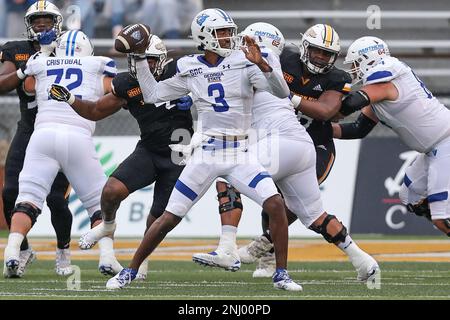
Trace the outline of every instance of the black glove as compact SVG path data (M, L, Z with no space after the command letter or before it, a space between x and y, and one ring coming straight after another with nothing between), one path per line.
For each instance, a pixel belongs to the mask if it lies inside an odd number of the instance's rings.
M75 97L66 87L56 84L52 84L49 90L49 97L57 101L70 103L68 104L72 105L75 101Z

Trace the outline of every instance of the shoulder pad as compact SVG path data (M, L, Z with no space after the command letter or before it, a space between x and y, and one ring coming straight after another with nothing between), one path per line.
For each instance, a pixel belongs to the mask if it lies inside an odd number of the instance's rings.
M179 75L184 76L190 75L194 71L202 66L198 59L200 55L196 54L197 55L190 55L182 57L177 61L176 71Z
M365 75L363 79L363 84L366 85L385 82L388 82L398 77L402 74L409 70L408 66L396 58L392 57L386 57L378 62L378 64L368 71Z

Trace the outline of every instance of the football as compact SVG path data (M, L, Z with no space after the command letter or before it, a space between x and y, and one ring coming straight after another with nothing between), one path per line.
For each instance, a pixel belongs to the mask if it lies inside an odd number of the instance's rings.
M150 41L151 30L149 26L142 24L133 24L128 26L127 26L120 31L115 41L115 48L118 52L125 53L133 53L131 52L143 53L148 46Z

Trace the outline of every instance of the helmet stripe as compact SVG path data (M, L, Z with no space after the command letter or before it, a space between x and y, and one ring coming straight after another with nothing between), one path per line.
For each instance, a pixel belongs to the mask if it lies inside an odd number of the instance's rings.
M72 44L71 55L73 57L75 53L76 41L77 36L79 32L79 30L77 30L74 35L72 40Z
M72 30L71 30L68 35L67 39L66 48L66 56L70 55L69 54L69 52L70 40L72 35L74 31Z
M325 38L325 45L328 46L326 47L331 46L333 39L333 32L332 28L329 25L325 25L326 29Z
M227 22L231 22L232 20L232 19L226 12L221 9L217 9L217 10L223 17Z

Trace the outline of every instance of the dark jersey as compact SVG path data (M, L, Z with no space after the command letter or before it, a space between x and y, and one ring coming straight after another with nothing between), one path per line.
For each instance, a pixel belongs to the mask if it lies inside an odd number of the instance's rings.
M140 144L142 144L151 151L163 154L170 154L171 150L167 145L181 142L181 141L171 141L173 131L180 128L189 130L191 136L193 132L193 125L191 111L181 111L174 107L168 110L165 105L157 106L151 104L144 104L142 93L137 80L128 73L124 72L117 75L113 80L113 94L128 101L126 108L137 121L141 132L141 139ZM159 80L163 80L172 77L176 71L176 62L171 62L166 71ZM174 100L166 104L175 104Z
M32 41L25 40L23 41L15 41L4 44L0 52L0 61L2 62L9 61L15 64L17 70L24 65L25 65L30 57L37 52L34 47ZM37 104L34 96L29 96L23 91L22 84L16 89L20 100L20 106L21 118L18 124L22 129L33 131L35 118L37 111Z
M352 81L350 75L344 71L333 67L328 73L322 74L312 74L308 72L305 65L300 59L300 54L289 50L284 50L280 58L283 74L292 94L300 96L304 99L311 100L318 100L322 93L326 91L333 90L346 94L350 91ZM312 139L315 145L324 145L328 142L332 141L333 137L331 122L312 119L302 115L300 121L306 128Z

